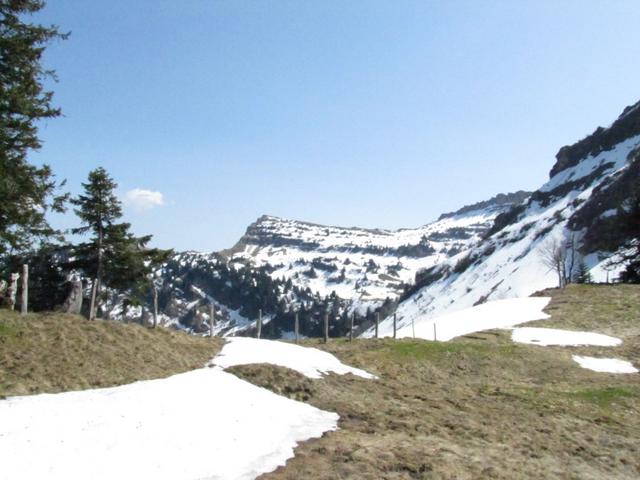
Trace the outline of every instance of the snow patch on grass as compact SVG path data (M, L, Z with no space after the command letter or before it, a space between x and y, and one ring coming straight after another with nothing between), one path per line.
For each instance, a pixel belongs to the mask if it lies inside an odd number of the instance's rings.
M621 339L601 334L591 332L563 330L559 329L523 327L521 328L515 328L512 332L512 341L520 343L534 344L544 346L558 345L565 346L593 345L594 346L616 346L622 343Z
M292 369L310 378L317 379L330 372L342 375L350 373L365 378L372 379L377 377L365 371L345 365L334 356L329 353L313 348L304 347L279 341L257 339L244 337L234 337L229 339L218 356L213 360L213 364L223 368L241 365L267 363Z
M630 362L623 360L612 358L599 358L584 356L573 355L572 359L578 363L583 368L598 372L609 373L635 373L639 371Z
M434 318L429 318L425 315L414 320L413 325L399 319L400 326L397 334L398 338L409 337L414 337L430 340L447 341L459 336L490 329L499 328L506 328L530 321L550 318L542 311L550 301L550 297L527 297L499 300L490 302ZM380 326L379 335L385 337L393 336L393 324L388 321ZM374 333L370 330L362 336L372 337Z
M338 415L275 394L255 386L217 368L205 368L159 380L145 381L114 388L10 398L0 403L0 450L2 454L2 477L14 480L44 478L49 480L102 479L128 478L164 480L213 478L220 479L249 479L273 470L293 456L293 448L300 442L337 428Z

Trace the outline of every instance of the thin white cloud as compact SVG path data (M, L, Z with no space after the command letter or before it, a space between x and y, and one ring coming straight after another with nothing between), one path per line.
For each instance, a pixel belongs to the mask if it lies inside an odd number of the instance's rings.
M165 204L164 198L162 193L158 191L154 191L136 188L125 193L123 202L128 206L132 208L137 212L144 212Z

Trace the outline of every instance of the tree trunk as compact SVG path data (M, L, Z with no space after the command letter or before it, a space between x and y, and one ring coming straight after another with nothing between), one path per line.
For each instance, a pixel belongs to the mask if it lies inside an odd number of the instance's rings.
M93 280L91 299L89 316L89 320L95 320L97 308L98 292L100 285L101 277L102 273L103 253L103 230L100 225L98 236L98 245L97 264L96 275Z

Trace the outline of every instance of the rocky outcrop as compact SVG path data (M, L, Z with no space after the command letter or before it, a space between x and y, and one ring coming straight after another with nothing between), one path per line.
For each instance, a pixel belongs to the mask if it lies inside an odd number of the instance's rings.
M521 190L516 192L504 194L501 193L488 200L465 206L454 212L445 213L441 215L438 220L448 218L478 210L494 208L505 209L505 207L515 206L521 204L528 199L531 194L531 192Z
M640 135L640 101L633 105L626 107L623 112L613 124L607 128L599 127L590 135L572 145L561 147L556 156L556 162L550 172L550 178L564 170L578 164L581 160L590 155L596 155L604 151L608 151L616 145L624 140L636 135Z
M70 290L67 298L61 308L61 311L71 314L80 314L82 310L83 298L83 284L81 279L73 279L69 281L70 285Z

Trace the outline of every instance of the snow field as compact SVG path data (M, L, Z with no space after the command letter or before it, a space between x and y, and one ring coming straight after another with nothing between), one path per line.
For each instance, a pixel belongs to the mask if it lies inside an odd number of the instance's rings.
M251 479L273 470L294 456L293 450L298 443L337 429L338 415L278 395L233 376L219 368L250 363L270 363L294 369L311 378L320 378L324 373L352 374L367 378L376 378L369 373L343 364L331 354L315 349L280 342L239 337L230 339L219 356L213 360L213 366L158 380L144 381L112 388L11 398L0 402L0 451L2 455L2 478L63 480L88 479L96 480L122 478L169 480L222 479Z
M219 479L249 479L273 470L293 456L293 448L300 442L337 428L338 415L282 397L244 381L217 368L204 368L164 379L139 382L114 388L10 398L0 402L0 451L2 455L2 477L14 480L31 479L94 480L122 478L166 480Z

